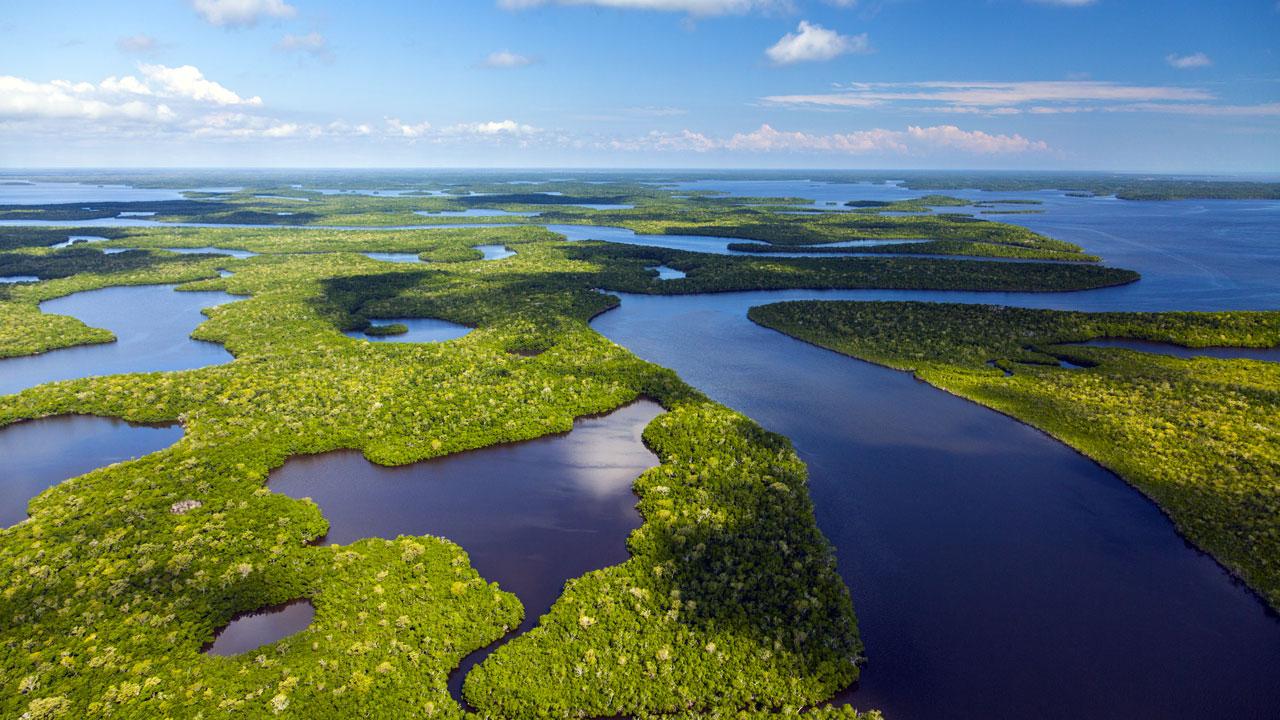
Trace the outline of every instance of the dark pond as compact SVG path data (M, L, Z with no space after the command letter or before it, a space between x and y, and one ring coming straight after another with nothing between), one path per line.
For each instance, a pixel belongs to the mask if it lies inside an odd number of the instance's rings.
M1168 355L1183 358L1206 357L1224 359L1250 359L1274 362L1280 362L1280 347L1261 348L1216 347L1192 348L1166 343L1129 339L1108 338L1091 340L1087 342L1072 344L1093 347L1119 348L1149 353Z
M0 527L7 527L27 518L27 503L46 489L64 480L81 475L100 467L142 456L169 446L181 439L183 432L179 425L139 425L112 418L70 415L20 422L0 429Z
M292 635L307 628L314 618L315 609L309 600L297 600L291 602L238 615L226 626L216 632L214 640L203 649L205 654L221 656L235 655L250 651Z
M631 486L639 473L657 464L657 459L641 442L643 428L663 410L654 402L642 400L603 416L579 419L570 433L453 455L400 467L383 467L370 463L356 450L293 458L269 476L269 488L293 497L311 497L331 524L325 543L345 544L364 537L394 538L401 534L442 536L462 545L483 577L518 595L526 610L525 621L508 639L533 627L560 594L564 581L629 558L624 539L640 523ZM456 696L467 670L493 650L492 646L470 655L450 680Z
M222 345L190 339L190 333L205 320L200 309L236 300L233 296L220 292L175 292L172 285L109 288L79 293L41 303L41 309L47 313L74 316L90 326L111 330L117 337L116 342L61 349L38 355L0 360L0 395L16 392L42 383L95 375L189 369L227 362L233 358Z
M349 337L375 342L406 342L411 343L440 342L459 338L471 332L472 328L442 320L427 318L395 318L371 320L370 325L377 327L395 324L405 325L408 329L406 333L395 335L368 335L363 330L349 331L344 333Z

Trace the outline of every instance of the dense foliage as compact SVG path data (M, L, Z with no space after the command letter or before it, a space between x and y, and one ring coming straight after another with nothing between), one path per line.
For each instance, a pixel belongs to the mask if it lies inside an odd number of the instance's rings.
M480 666L466 688L484 714L526 716L532 707L554 716L759 711L812 706L856 679L860 647L849 597L813 519L803 467L789 444L592 332L585 321L617 301L592 289L634 267L635 282L652 282L640 261L617 269L536 228L510 233L504 241L520 253L502 262L384 263L347 250L394 240L426 255L478 244L487 229L341 239L325 232L279 238L298 252L238 260L148 252L157 262L138 269L76 275L27 287L13 305L32 308L36 299L119 281L173 281L179 271L206 278L185 289L223 289L248 299L211 309L195 336L227 345L234 362L191 371L99 377L48 384L0 399L0 424L67 413L106 415L138 421L181 420L187 435L171 448L62 482L31 501L31 519L0 532L0 712L8 716L134 716L457 717L462 711L446 692L447 673L462 658L520 622L517 599L478 578L461 550L439 538L362 541L349 547L315 547L326 525L315 505L268 492L263 484L268 472L292 455L355 447L376 463L397 464L569 430L575 417L611 409L645 394L669 409L645 433L662 462L635 484L645 524L630 538L631 560L574 581L541 624ZM236 613L301 597L310 598L318 614L309 630L242 657L206 657L198 651ZM369 343L340 334L373 318L429 315L478 327L464 339L438 344ZM62 346L82 340L37 311L37 326ZM192 230L186 239L201 246L236 241ZM308 242L329 245L328 252L302 251ZM3 340L9 355L25 351ZM548 678L532 689L528 677Z
M1265 597L1272 607L1280 608L1280 405L1280 364L1253 360L1183 359L1128 350L1063 344L1105 337L1139 338L1197 347L1220 345L1263 347L1280 345L1280 312L1158 313L1080 313L955 304L801 302L752 307L750 318L761 324L833 350L914 373L923 380L1039 427L1104 464L1159 503L1189 540L1208 551ZM1084 368L1061 368L1059 357Z

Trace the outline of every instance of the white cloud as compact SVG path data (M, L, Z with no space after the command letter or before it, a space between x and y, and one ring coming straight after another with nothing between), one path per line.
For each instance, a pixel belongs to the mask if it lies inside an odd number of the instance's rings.
M1211 66L1213 63L1209 56L1202 52L1197 52L1186 55L1179 55L1175 53L1171 53L1165 57L1166 62L1172 67L1180 69L1191 69Z
M469 134L495 136L500 135L529 135L537 132L537 129L529 125L522 124L509 120L472 123L462 123L445 128L442 132L446 134Z
M276 49L285 52L296 52L305 53L326 62L331 62L334 58L333 54L328 45L325 37L319 33L314 31L304 35L298 35L287 32L276 45Z
M191 4L197 13L208 22L216 26L235 27L245 27L255 25L261 18L290 18L296 16L297 9L282 0L191 0Z
M392 117L385 120L392 134L407 138L416 138L424 136L431 130L432 126L429 122L422 122L414 124L403 123L399 118Z
M841 55L853 53L868 53L872 50L866 33L850 37L803 20L798 25L796 32L786 34L775 44L765 51L766 56L775 64L784 65L807 61L825 61L833 59Z
M112 119L167 121L173 117L173 111L164 104L155 104L132 98L120 100L107 97L113 90L104 91L91 83L75 83L57 80L46 83L40 83L12 76L0 76L0 118L97 120Z
M216 82L206 79L197 67L189 65L177 67L169 67L162 65L139 64L139 69L157 95L182 98L219 105L262 105L261 97L245 98Z
M483 67L500 69L524 67L536 63L535 59L528 56L522 55L505 50L492 52L482 63Z
M498 0L499 7L511 10L516 10L554 4L561 5L593 6L606 8L680 12L696 16L711 16L731 14L740 14L756 11L783 10L791 7L790 0Z
M613 140L608 146L612 149L634 151L691 151L700 153L714 151L765 153L775 152L832 153L855 155L875 154L930 155L940 150L979 155L1012 154L1048 151L1049 147L1042 141L1030 140L1020 135L990 134L979 130L969 131L950 125L926 127L910 126L903 130L877 128L846 133L816 134L794 131L780 131L765 123L754 131L735 134L727 138L717 138L687 130L676 133L651 132L643 136L628 140Z

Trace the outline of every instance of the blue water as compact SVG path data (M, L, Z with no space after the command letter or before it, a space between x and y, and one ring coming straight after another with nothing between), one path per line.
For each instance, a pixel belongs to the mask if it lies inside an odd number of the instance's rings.
M403 324L408 328L408 332L399 335L387 336L370 336L361 331L348 331L344 333L349 337L375 342L419 343L430 342L441 342L462 337L472 331L472 328L442 320L426 318L393 318L372 320L370 324L374 326L384 326L392 324Z
M503 245L492 244L474 246L474 249L479 250L483 256L482 260L500 260L514 256L517 253Z
M1113 264L1141 270L1144 280L1127 287L1061 294L879 291L782 291L674 297L622 295L622 306L595 319L593 327L646 359L674 369L698 388L792 439L808 466L818 523L836 548L839 570L852 590L868 657L860 685L840 699L863 708L881 707L892 718L1159 718L1180 716L1274 718L1280 708L1280 623L1258 598L1234 581L1209 557L1189 547L1155 506L1116 476L1038 431L992 411L926 386L909 375L837 355L752 324L744 314L753 305L792 299L895 299L993 303L1086 310L1274 309L1280 306L1280 226L1276 202L1141 203L1020 193L1046 199L1045 214L1001 217L1079 244ZM750 192L801 196L809 188L771 183ZM847 188L822 188L812 195L844 197Z
M81 416L58 416L13 424L0 429L0 457L3 461L0 473L0 528L10 526L26 518L28 501L46 489L66 479L81 475L93 469L144 455L169 446L181 438L183 431L179 425L139 425L112 418Z
M233 358L222 345L190 339L190 334L204 319L201 309L233 301L234 297L222 292L175 292L172 285L116 287L77 293L41 303L42 312L73 316L92 327L110 329L117 337L116 342L60 349L39 355L0 359L0 395L12 393L47 382L109 374L189 369L228 362Z

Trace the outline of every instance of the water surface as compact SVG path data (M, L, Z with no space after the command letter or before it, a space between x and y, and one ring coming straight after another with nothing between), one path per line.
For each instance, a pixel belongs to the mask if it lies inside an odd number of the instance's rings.
M133 424L114 418L77 415L66 415L20 422L0 428L0 500L0 528L10 526L26 518L28 502L46 489L62 481L114 463L142 456L169 446L178 441L184 433L179 425L151 425Z
M301 599L295 601L238 615L226 626L217 631L213 641L204 648L203 652L210 655L221 656L235 655L250 651L300 632L310 626L316 610L310 601Z
M517 254L516 252L503 245L497 244L486 244L482 245L472 246L483 254L482 260L499 260L511 257Z
M1174 344L1132 339L1111 338L1089 340L1083 343L1072 343L1067 345L1129 349L1140 352L1160 354L1183 358L1205 357L1223 359L1249 359L1274 362L1280 362L1280 347L1265 348L1217 347L1191 348Z
M41 303L41 310L47 313L73 316L90 326L113 331L116 342L60 349L38 355L0 359L0 395L16 392L42 383L97 375L189 369L228 362L233 358L221 344L192 340L189 335L205 318L200 311L205 308L232 301L234 297L222 292L176 292L172 284L107 288L79 293Z
M408 332L398 335L368 335L362 330L345 331L346 336L373 342L391 342L408 343L441 342L462 337L471 332L472 328L443 320L428 318L394 318L371 320L370 325L376 327L394 324L403 324L408 328Z
M663 410L654 402L642 400L603 416L578 419L570 433L466 452L397 468L370 464L358 451L343 451L293 458L270 475L268 487L291 497L311 497L331 524L324 543L346 544L364 537L394 538L401 534L442 536L461 545L482 577L517 595L525 606L525 618L517 630L498 644L533 627L559 595L566 580L629 559L624 540L640 523L631 486L638 475L659 462L640 440L644 427ZM455 698L468 669L494 649L494 645L469 655L450 679Z

